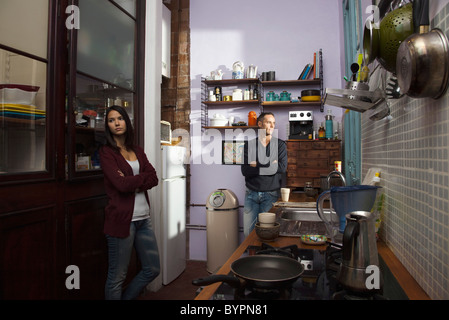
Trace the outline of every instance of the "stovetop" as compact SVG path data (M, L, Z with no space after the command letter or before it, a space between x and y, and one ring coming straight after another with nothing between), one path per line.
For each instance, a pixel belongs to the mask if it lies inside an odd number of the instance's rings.
M239 293L237 297L235 289L226 283L222 283L215 292L212 299L217 300L232 300L236 299L243 300L255 300L259 299L268 300L275 300L279 299L286 300L329 300L333 298L333 294L342 290L336 280L336 274L339 267L341 255L341 250L329 246L327 250L300 249L296 246L281 248L281 251L286 251L290 252L295 256L293 258L301 261L305 269L302 275L292 284L291 288L265 291L265 290L245 289L243 294ZM271 248L263 244L264 247L256 246L249 246L242 256L260 254L262 250L265 255L271 249L275 254L279 254L279 249Z
M407 296L379 254L379 265L381 273L384 279L383 287L380 291L373 293L360 293L348 292L337 282L337 273L340 267L341 261L341 247L337 248L330 243L325 250L307 249L300 249L295 245L282 248L275 248L263 243L262 246L248 246L242 257L250 255L261 254L280 254L289 256L295 259L299 259L305 268L303 273L288 289L270 290L258 290L243 288L243 290L236 290L224 282L220 285L210 299L217 300L339 300L382 300L386 299L399 300L408 300ZM232 275L231 271L228 275Z

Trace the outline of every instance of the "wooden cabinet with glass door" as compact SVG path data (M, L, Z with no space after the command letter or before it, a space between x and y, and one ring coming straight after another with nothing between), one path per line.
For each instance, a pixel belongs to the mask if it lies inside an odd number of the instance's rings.
M35 172L43 172L47 170L46 142L47 114L46 91L46 75L47 63L19 53L12 50L2 49L0 46L0 175L6 176Z
M105 117L106 109L113 105L119 105L125 108L128 112L133 123L134 121L134 93L128 89L118 87L108 83L94 79L86 75L77 74L76 81L76 87L77 93L73 100L74 101L73 118L71 123L74 137L74 149L72 149L75 175L82 175L100 173L101 171L99 159L99 149L105 142L104 130L105 126Z
M70 33L71 55L75 57L69 77L67 129L68 137L66 174L70 180L88 177L100 177L102 173L99 158L99 149L104 143L105 110L112 105L119 105L125 107L137 131L134 121L137 112L135 106L137 101L135 84L136 80L135 72L136 56L136 4L132 1L123 2L121 8L109 1L97 1L79 0L80 11L84 13L80 18L83 27Z

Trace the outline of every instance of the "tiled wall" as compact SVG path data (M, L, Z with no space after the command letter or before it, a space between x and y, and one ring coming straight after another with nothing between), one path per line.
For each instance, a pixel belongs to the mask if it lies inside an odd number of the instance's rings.
M378 167L382 169L381 184L386 195L381 232L381 236L399 259L432 299L449 299L449 92L439 100L427 99L413 99L406 96L399 100L391 100L391 120L371 121L367 113L362 115L362 178L370 167ZM440 28L449 36L449 5L447 5L432 19L431 26Z

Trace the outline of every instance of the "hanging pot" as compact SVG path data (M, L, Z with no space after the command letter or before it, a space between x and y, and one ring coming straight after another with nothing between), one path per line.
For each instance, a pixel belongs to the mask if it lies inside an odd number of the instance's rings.
M419 6L420 11L413 14L419 14L420 28L420 34L415 34L407 38L399 47L396 62L396 71L401 91L414 98L419 98L430 97L436 99L440 98L446 91L448 85L449 51L448 40L446 36L441 30L436 28L428 32L429 28L429 5L428 0L423 0Z

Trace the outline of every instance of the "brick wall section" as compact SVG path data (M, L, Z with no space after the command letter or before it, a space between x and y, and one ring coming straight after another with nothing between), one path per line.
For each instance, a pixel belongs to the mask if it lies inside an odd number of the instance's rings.
M191 107L190 98L190 15L189 11L190 0L173 0L169 1L164 1L166 5L171 11L172 22L171 23L171 74L170 78L163 78L161 89L161 119L168 121L172 124L172 129L176 129L181 128L190 131L190 127L189 120Z

